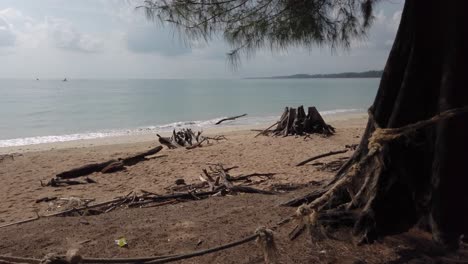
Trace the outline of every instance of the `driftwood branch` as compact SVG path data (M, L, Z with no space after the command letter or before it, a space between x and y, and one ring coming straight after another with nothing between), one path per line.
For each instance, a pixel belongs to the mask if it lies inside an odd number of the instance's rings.
M155 154L162 150L162 146L158 146L147 151L123 158L117 160L113 159L105 162L88 164L80 167L76 168L57 174L55 178L50 180L47 185L51 186L70 185L88 183L94 183L96 182L88 178L87 177L86 182L74 181L68 179L76 178L89 175L96 172L109 173L124 169L124 166L131 166L146 159L145 157Z
M277 173L251 173L251 174L236 176L238 177L232 177L228 180L233 181L238 181L247 180L252 177L268 178L269 179Z
M344 149L346 150L334 151L332 151L327 153L318 155L307 159L297 164L296 166L302 166L314 160L325 157L335 155L344 153L348 151L348 149Z
M201 141L193 145L185 147L187 148L185 149L192 149L202 146L200 145L209 139L207 138L203 138Z
M75 178L88 175L100 171L112 163L117 162L117 160L111 160L99 163L94 163L85 165L57 174L56 177L62 179L68 179Z
M264 134L270 130L273 126L277 125L280 121L277 121L277 122L273 124L267 128L263 130L254 137L255 138L260 135Z
M218 125L225 121L233 120L241 117L247 116L247 114L243 114L241 115L235 116L222 119L215 123L215 125Z
M121 159L122 163L126 166L131 166L136 164L137 163L146 159L145 157L157 154L158 152L162 150L162 146L158 146L156 147L151 149L147 151L136 154L125 158Z
M250 177L258 176L259 177L270 177L274 174L270 173L261 174L259 173L254 173L247 175L235 177L230 176L227 171L222 165L218 164L213 168L209 167L210 171L203 169L204 174L202 178L204 182L208 183L210 187L210 190L215 190L219 191L222 195L227 192L239 193L240 192L247 193L270 194L275 194L275 192L262 190L250 187L238 185L234 185L233 181L247 180Z
M92 179L87 177L84 181L71 180L58 178L53 178L48 182L45 184L42 183L42 180L41 182L41 186L43 187L48 186L55 187L59 187L73 185L77 185L93 183L98 183Z
M38 216L37 217L24 220L14 222L10 223L0 226L0 228L4 228L10 226L17 225L30 222L37 220L41 217Z
M184 128L178 131L174 129L171 137L163 137L158 134L157 135L161 144L164 145L170 149L185 147L187 149L193 149L202 146L203 143L210 144L210 140L213 140L217 142L221 140L228 140L224 135L220 135L212 137L201 136L202 132L203 131L199 131L195 134L190 128Z
M159 144L160 142L163 146L164 145L170 149L174 149L180 147L180 145L179 145L174 142L172 142L171 138L163 137L158 134L157 133Z

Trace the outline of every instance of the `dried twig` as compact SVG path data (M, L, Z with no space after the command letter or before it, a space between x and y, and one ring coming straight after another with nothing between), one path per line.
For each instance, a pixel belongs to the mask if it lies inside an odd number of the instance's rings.
M344 153L348 151L348 149L344 149L346 150L334 151L332 151L327 153L318 155L305 160L297 164L296 166L302 166L309 162L310 162L317 159L329 156L340 154Z
M280 121L277 121L277 122L265 129L261 131L261 132L254 136L254 138L255 138L260 135L264 134L270 130L273 126L277 125Z

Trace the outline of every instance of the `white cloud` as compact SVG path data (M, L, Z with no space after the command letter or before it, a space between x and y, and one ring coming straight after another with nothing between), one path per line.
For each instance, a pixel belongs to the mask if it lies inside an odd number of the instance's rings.
M392 19L389 24L389 28L394 32L396 33L398 29L400 23L402 12L402 10L398 10L400 11L397 11L393 14Z
M12 46L16 45L25 48L36 48L51 45L54 47L71 51L94 52L102 50L103 43L102 39L93 35L80 32L71 22L66 19L50 17L41 19L35 19L25 15L19 10L12 8L8 8L0 11L0 46L8 45Z
M398 28L401 17L401 10L395 12L392 16L388 17L382 8L375 16L374 23L369 32L366 42L367 45L362 46L356 45L353 47L358 48L364 47L366 48L381 49L388 50L393 43L395 36L396 32Z
M156 53L167 56L175 56L187 54L191 52L191 48L179 38L176 32L172 32L167 28L156 27L155 25L148 25L131 27L126 34L126 41L127 47L131 52L140 53Z
M353 42L350 50L331 52L328 47L307 49L294 47L282 52L263 49L250 58L242 57L242 64L238 71L231 71L225 55L231 48L221 39L214 39L207 44L202 42L191 42L191 47L187 47L177 36L173 37L168 30L163 30L152 22L148 22L141 11L135 11L135 2L116 0L88 0L72 1L66 5L58 5L58 0L41 0L41 4L35 3L22 6L13 1L9 8L0 10L0 41L11 46L0 47L1 62L0 67L0 77L20 77L61 78L65 76L73 78L210 78L252 76L267 76L283 74L306 73L326 73L344 71L356 71L382 68L393 40L401 15L401 5L382 5L368 38Z
M5 47L14 46L16 40L16 36L13 32L10 26L5 20L0 17L0 47Z
M14 8L5 8L7 9L0 10L0 17L12 25L22 25L25 23L29 23L33 22L33 19L25 15L20 11Z
M101 51L103 42L99 37L93 36L89 34L85 34L80 32L68 21L64 19L54 18L46 18L46 26L50 39L57 48L74 51L93 52Z

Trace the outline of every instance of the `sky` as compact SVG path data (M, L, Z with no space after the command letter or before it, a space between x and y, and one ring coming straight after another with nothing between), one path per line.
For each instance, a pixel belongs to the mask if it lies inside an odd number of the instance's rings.
M146 19L143 12L134 8L142 1L120 0L0 0L0 78L40 78L44 79L79 78L96 78L100 79L117 78L230 78L283 75L302 73L315 74L354 71L379 70L383 68L396 33L401 15L403 0L382 0L375 8L376 19L366 39L353 42L350 49L333 51L328 47L315 47L311 49L297 47L281 51L259 50L252 58L242 58L241 66L234 70L229 64L225 54L231 49L222 39L215 39L208 43L202 42L188 44L168 27L162 27Z

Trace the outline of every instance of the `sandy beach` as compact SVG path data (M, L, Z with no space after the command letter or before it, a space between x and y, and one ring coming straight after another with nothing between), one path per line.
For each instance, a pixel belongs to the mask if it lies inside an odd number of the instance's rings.
M221 163L227 167L238 166L229 173L233 176L255 173L274 173L273 177L267 180L253 179L248 185L263 190L271 190L280 183L304 187L274 195L250 194L243 193L147 208L119 208L110 212L97 215L58 217L41 217L35 221L3 228L0 233L0 255L31 257L40 259L48 253L64 254L70 249L79 249L80 254L90 257L135 257L177 254L181 252L191 252L225 244L250 235L260 226L272 226L295 213L296 208L280 206L284 202L311 192L321 182L333 178L334 172L320 169L320 164L313 162L301 167L294 166L299 162L312 156L332 151L345 149L345 145L358 144L367 120L365 115L330 117L327 122L336 128L336 134L330 137L314 135L308 138L291 136L287 137L255 136L258 132L244 127L206 131L207 135L224 135L229 139L191 150L183 148L171 150L165 148L154 156L123 171L107 174L95 173L88 176L98 183L58 187L41 187L41 181L46 182L58 173L82 165L122 157L147 150L160 144L151 135L141 138L125 137L27 146L8 149L0 161L0 200L0 226L20 220L33 218L76 207L75 198L92 199L92 204L124 196L132 192L140 193L145 191L162 195L171 193L177 179L182 179L188 184L199 183L202 170L213 164ZM434 247L429 234L416 230L398 236L385 238L377 243L359 246L352 243L351 231L344 229L333 232L333 239L317 243L306 234L293 241L288 240L289 233L295 226L294 220L274 232L280 263L402 263L401 252L420 252L415 257L435 262L424 254L430 254ZM263 263L262 251L251 243L215 253L179 262L181 263ZM345 153L320 159L320 163L343 161L353 154L351 150ZM120 249L114 241L123 236L129 245ZM53 201L36 203L36 199L54 197ZM59 199L70 199L66 203Z
M0 188L0 222L4 223L24 218L34 217L37 210L41 215L51 210L47 203L35 203L35 200L45 197L77 197L94 199L100 201L120 196L132 191L146 190L160 194L167 193L169 187L173 186L176 179L184 179L186 183L199 182L199 173L210 164L220 163L226 166L240 166L233 172L237 175L256 172L263 173L276 173L273 179L259 185L259 188L268 189L272 184L289 183L305 183L313 180L318 181L327 177L330 173L317 171L312 166L294 167L296 163L312 156L334 150L343 150L345 145L358 143L366 121L366 116L361 114L334 116L326 120L336 128L338 133L328 138L316 135L306 139L299 137L272 137L262 136L253 138L258 132L252 130L265 128L265 125L251 127L222 127L204 131L205 135L226 135L227 141L213 142L208 146L191 150L181 149L169 150L165 148L150 160L131 166L125 171L105 175L96 173L89 176L98 183L58 188L41 187L41 181L46 182L59 173L83 165L131 155L159 145L154 134L149 135L120 137L42 144L0 149L3 153L0 169L0 177L2 181ZM346 153L337 157L348 156L352 153Z

